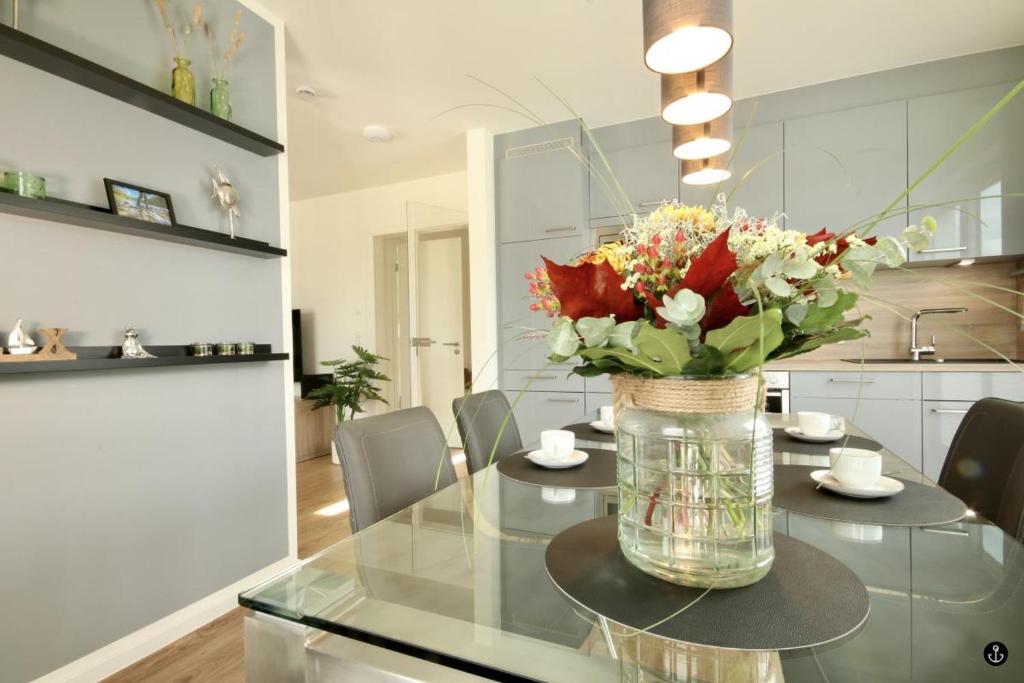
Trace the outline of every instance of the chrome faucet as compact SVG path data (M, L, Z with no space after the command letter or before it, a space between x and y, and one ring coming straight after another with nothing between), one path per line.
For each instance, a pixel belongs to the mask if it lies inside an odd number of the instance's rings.
M963 313L969 310L965 307L956 307L954 308L930 308L918 310L911 318L911 334L910 353L912 361L919 361L922 354L927 355L933 355L936 351L935 345L936 341L935 335L932 335L928 346L918 346L918 325L920 317L924 315L937 314L946 314Z

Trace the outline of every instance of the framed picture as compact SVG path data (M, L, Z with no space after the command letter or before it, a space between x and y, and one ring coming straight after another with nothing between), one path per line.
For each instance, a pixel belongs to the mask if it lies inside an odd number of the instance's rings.
M111 211L113 214L162 225L173 226L176 222L171 198L169 194L141 187L120 181L105 178L104 181Z

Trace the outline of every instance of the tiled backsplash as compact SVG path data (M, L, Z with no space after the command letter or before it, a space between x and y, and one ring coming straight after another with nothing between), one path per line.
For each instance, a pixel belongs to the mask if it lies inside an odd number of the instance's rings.
M860 358L862 342L864 356L870 358L907 357L910 341L910 316L919 308L966 307L970 310L964 314L924 316L920 323L919 342L927 342L933 333L936 337L937 357L960 358L991 357L993 353L969 337L974 337L1011 358L1024 357L1024 337L1020 330L1020 319L1009 312L979 298L984 297L999 305L1015 311L1024 311L1024 299L991 286L1020 290L1024 289L1024 278L1017 274L1024 265L1024 261L957 266L878 271L874 280L874 285L861 299L861 314L872 316L865 325L872 335L861 342L828 345L806 356L818 359Z

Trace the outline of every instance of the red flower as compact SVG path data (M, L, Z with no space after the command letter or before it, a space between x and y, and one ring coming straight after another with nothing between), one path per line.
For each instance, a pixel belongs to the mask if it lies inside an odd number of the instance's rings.
M632 292L621 289L625 279L606 261L599 264L583 263L577 266L560 265L544 258L554 295L561 304L561 314L575 320L585 317L605 317L613 314L619 323L639 319L642 315L642 308L636 304Z
M814 260L821 265L825 266L836 260L850 245L846 237L842 237L835 241L836 247L836 251L834 254L825 252L820 255ZM819 243L832 240L837 236L823 227L818 232L807 235L807 245L813 246ZM877 241L877 237L869 237L863 241L869 245L874 245Z

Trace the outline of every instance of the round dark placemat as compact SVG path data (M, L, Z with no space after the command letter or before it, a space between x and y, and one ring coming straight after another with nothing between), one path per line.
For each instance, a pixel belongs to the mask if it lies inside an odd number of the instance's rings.
M884 446L875 440L865 437L853 435L846 436L833 442L823 443L815 443L799 440L786 433L783 428L773 428L773 449L777 452L781 451L811 455L828 455L831 448L843 446L878 451L883 450Z
M604 443L616 443L616 437L614 433L603 432L594 428L588 423L576 423L561 428L564 430L573 432L577 438L586 441Z
M940 488L899 479L905 486L903 491L889 498L863 499L844 496L821 487L811 478L810 473L823 468L798 465L775 465L774 470L774 486L773 507L791 512L838 521L886 526L930 526L958 521L966 515L966 507L963 502Z
M867 619L869 607L868 593L859 578L838 560L812 546L778 533L774 535L776 558L768 576L748 587L707 591L675 585L649 575L632 566L619 549L616 516L606 516L582 522L558 534L549 544L545 556L547 571L553 582L570 598L591 611L631 628L646 630L655 635L694 644L744 650L783 650L811 647L839 639L857 630ZM670 616L692 602L688 609L678 615Z
M616 486L616 452L608 449L582 448L578 449L589 454L588 460L576 467L561 469L544 468L531 462L525 455L528 451L522 451L500 460L497 465L497 469L503 476L523 483L541 486L568 488L606 488Z

